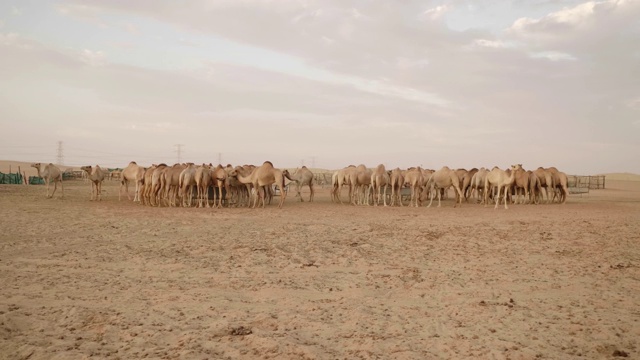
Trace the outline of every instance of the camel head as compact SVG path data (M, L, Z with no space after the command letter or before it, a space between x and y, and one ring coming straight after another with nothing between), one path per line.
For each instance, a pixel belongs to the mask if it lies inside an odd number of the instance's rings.
M92 166L88 165L86 166L82 166L81 169L82 170L90 174L91 174L92 170Z
M40 169L41 165L41 163L33 163L32 162L31 167L37 168L35 169Z
M523 170L524 170L522 166L522 164L515 164L517 165L512 165L511 167L512 171Z

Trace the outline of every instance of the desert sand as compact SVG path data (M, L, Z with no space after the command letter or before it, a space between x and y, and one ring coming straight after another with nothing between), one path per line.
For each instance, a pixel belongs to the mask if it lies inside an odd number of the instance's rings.
M0 185L0 358L13 359L155 358L166 359L605 359L640 358L640 182L611 180L606 189L569 197L566 205L513 205L507 210L467 203L454 210L452 200L444 201L441 208L358 207L331 203L328 188L318 190L315 203L300 203L291 193L281 210L274 204L264 209L229 208L217 209L153 208L118 200L118 182L105 182L102 202L89 202L90 184L80 181L65 182L65 198L45 199L45 186Z

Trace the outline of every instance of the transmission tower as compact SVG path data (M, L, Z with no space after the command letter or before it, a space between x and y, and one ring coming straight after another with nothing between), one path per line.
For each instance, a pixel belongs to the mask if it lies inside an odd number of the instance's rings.
M63 143L62 141L58 141L57 144L57 160L56 160L58 165L64 165L64 158L63 147Z
M182 161L182 149L184 145L185 144L178 144L174 145L176 147L177 159L177 163L181 163Z

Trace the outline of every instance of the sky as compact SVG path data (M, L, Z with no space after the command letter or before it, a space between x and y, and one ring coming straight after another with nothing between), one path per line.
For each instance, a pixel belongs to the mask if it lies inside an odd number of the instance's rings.
M567 1L559 0L464 1L266 0L108 0L5 0L0 3L0 129L0 160L56 162L60 147L65 166L95 164L122 168L132 159L140 164L185 162L204 163L259 164L268 159L281 168L302 166L336 169L351 165L440 168L505 167L519 163L526 169L554 166L570 174L625 172L640 173L640 0Z

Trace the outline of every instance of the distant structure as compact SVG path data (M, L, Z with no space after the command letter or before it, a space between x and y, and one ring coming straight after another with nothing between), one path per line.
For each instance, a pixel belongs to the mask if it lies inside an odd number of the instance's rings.
M182 149L184 145L185 144L178 144L174 145L176 147L177 159L177 163L181 163L182 161Z
M56 161L58 165L64 165L64 158L63 147L63 143L62 141L58 141L57 144L57 159Z

